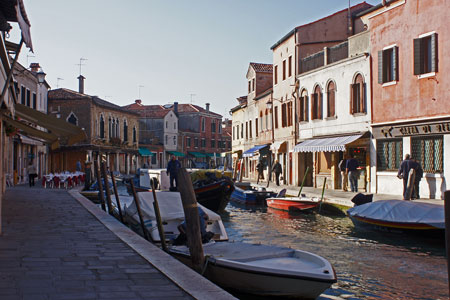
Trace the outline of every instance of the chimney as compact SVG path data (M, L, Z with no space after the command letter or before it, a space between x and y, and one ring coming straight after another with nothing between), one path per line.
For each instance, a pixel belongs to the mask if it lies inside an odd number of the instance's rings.
M142 105L142 100L140 99L136 99L135 102L136 104L141 105Z
M178 114L178 102L174 102L173 109L174 107L174 113L177 114Z
M84 81L85 77L81 75L78 77L77 78L79 81L79 93L84 94Z
M209 112L210 107L210 103L206 103L206 111Z
M38 72L40 67L39 63L31 63L30 65L30 69L32 72L36 72L36 73Z

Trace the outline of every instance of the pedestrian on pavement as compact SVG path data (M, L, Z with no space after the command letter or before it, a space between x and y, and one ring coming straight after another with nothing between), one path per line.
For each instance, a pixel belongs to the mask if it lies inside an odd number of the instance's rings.
M403 199L406 200L410 200L406 198L408 198L407 191L407 186L408 182L409 172L411 170L411 166L414 164L410 159L410 154L406 154L404 159L401 164L399 168L397 177L400 179L403 179Z
M35 185L35 178L37 177L37 173L36 168L31 160L28 166L27 165L27 170L29 181L29 186L31 187Z
M177 177L178 170L182 167L181 166L180 162L176 159L174 155L172 155L167 167L167 172L166 170L167 175L170 175L170 191L175 190L174 184L174 180L177 187L178 186Z
M346 160L346 175L348 175L348 181L350 181L351 192L358 192L358 182L359 174L358 169L359 165L357 160L355 159L353 154L350 154L350 158Z
M76 171L81 172L82 170L82 166L80 160L77 160L76 165Z
M264 165L262 161L260 160L256 166L257 174L258 172L257 184L258 184L260 179L264 180L263 169L264 171Z
M347 160L348 159L344 158L339 162L338 166L340 170L341 174L341 184L343 192L348 190L348 178L346 172L346 164Z
M419 189L421 178L422 180L423 174L423 170L421 165L420 162L415 159L411 158L409 159L413 162L412 166L415 170L414 190L413 191L411 200L412 199L420 199Z
M281 185L279 183L279 179L281 172L282 174L282 169L281 164L277 161L279 160L275 160L275 161L274 165L272 169L275 174L276 184L277 186Z

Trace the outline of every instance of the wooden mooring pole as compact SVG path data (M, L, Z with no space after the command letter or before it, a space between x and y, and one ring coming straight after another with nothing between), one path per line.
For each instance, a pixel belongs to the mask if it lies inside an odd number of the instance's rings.
M113 172L112 170L110 173L112 181L114 191L116 202L118 208L119 216L121 222L124 223L124 221L121 206L116 184L115 179Z
M162 249L167 252L167 248L162 220L161 216L158 202L156 194L156 188L155 183L152 179L151 181L151 185L153 196L154 201L153 203L156 217L158 230L161 242Z
M130 184L136 207L138 213L139 221L141 225L141 228L143 232L144 238L149 241L150 240L145 226L143 217L140 205L139 199L136 192L133 181L134 180L130 179Z
M180 193L183 205L185 216L187 240L193 266L196 271L201 272L205 262L203 250L200 226L198 207L196 198L192 184L191 177L184 167L177 172L177 188Z
M98 160L95 160L94 162L94 166L97 179L97 183L99 191L99 195L101 206L104 211L106 211L105 201L103 191L103 186L101 178ZM101 159L101 157L99 154L99 158Z
M106 163L102 162L101 165L102 176L104 180L106 195L106 202L108 210L109 215L113 215L113 210L111 200L111 192L109 184L107 169Z
M448 190L444 192L444 202L445 222L445 240L446 250L447 266L448 278L449 296L450 294L450 264L449 260L450 256L450 190Z
M305 172L301 185L298 195L299 198L301 195L302 190L305 182L306 181L306 177L309 170L309 166L308 166ZM323 193L322 194L323 196Z

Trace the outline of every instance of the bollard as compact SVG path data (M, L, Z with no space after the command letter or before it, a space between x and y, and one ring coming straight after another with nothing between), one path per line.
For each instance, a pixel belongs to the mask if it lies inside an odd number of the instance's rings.
M449 262L450 252L450 190L448 190L444 192L444 202L445 222L445 242L446 248L447 268L448 276L449 294L450 296L450 266Z
M158 230L160 237L162 249L167 253L167 249L165 237L164 230L161 217L158 201L157 201L155 181L151 180L151 185L153 196L154 201L153 203L156 217Z
M119 213L119 217L121 222L124 223L124 221L121 206L116 184L114 175L112 171L110 173L112 180L114 192L118 209Z
M104 211L106 211L105 201L103 191L103 185L101 179L99 167L98 163L98 159L94 161L94 166L97 179L97 182L99 190L99 194L101 206Z
M177 188L180 193L183 205L185 215L186 227L186 233L191 259L194 269L198 272L202 271L205 261L203 250L200 227L198 207L196 198L189 173L187 172L185 168L181 168L177 174Z
M111 215L113 215L113 210L111 200L111 194L108 177L107 174L107 167L105 163L101 163L101 166L102 176L104 180L106 195L106 202L108 209L108 213Z
M149 241L147 230L146 230L143 218L139 200L137 196L133 181L134 180L130 179L130 183L133 196L135 201L136 207L138 214L139 219L143 233L145 239Z

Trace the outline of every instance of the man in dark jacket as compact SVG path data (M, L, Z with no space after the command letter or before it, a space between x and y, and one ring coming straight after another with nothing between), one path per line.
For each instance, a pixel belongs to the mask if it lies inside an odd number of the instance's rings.
M398 171L398 175L396 176L400 179L403 179L403 199L407 199L408 198L407 191L409 172L411 169L412 165L415 163L411 161L410 156L411 155L407 154L406 153L405 158L402 162Z
M279 179L281 172L282 174L282 169L281 164L277 161L279 160L276 160L272 169L275 174L276 181L276 185L278 186L280 185L279 183Z
M181 168L181 165L179 161L177 160L176 159L174 155L172 155L167 167L167 175L170 175L170 190L174 190L174 187L173 182L175 181L176 186L178 186L177 177L178 170Z
M415 173L414 188L412 195L412 199L420 199L419 190L420 182L423 176L423 170L420 163L416 160L412 158L410 158L411 162L412 162L411 167L415 169Z
M351 154L349 159L347 159L346 164L346 173L348 176L348 180L350 183L351 191L354 192L358 192L358 184L359 172L358 170L359 164L352 154Z
M263 179L264 180L263 172L264 168L264 165L262 161L260 160L256 166L257 173L258 175L257 184L258 184L260 179Z

